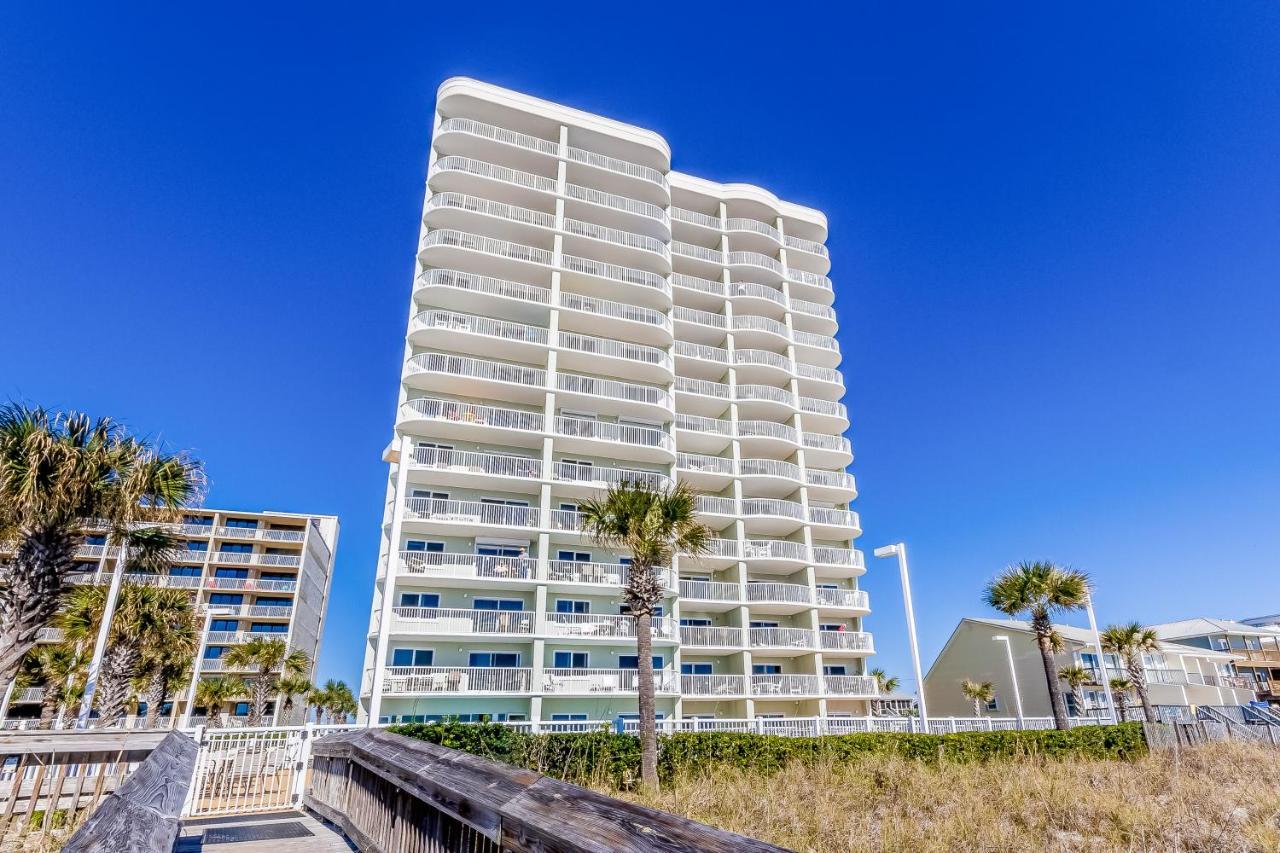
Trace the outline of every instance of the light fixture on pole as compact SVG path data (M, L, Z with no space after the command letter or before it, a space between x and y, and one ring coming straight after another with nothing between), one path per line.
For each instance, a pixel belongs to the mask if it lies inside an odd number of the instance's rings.
M215 616L229 616L236 615L237 611L232 609L222 609L210 607L206 609L204 622L197 653L192 665L192 675L187 691L185 707L178 728L185 728L189 726L201 665L206 649L212 621Z
M1096 648L1100 682L1104 693L1112 724L1118 722L1116 708L1106 667L1106 663L1098 629L1092 602L1091 591L1086 590L1085 605L1094 642Z
M1005 646L1015 702L1015 708L1018 727L1021 731L1024 727L1024 719L1022 702L1015 668L1010 639L1007 635L996 635L992 639L997 642L1003 642Z
M882 558L896 556L898 560L910 650L916 683L916 691L920 714L921 724L924 731L928 731L928 717L923 678L918 647L905 543L899 543L876 548L873 553L875 557Z

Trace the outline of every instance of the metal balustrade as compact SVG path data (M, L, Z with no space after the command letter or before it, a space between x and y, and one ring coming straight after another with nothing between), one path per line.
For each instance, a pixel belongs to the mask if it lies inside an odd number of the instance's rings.
M820 242L787 235L784 241L786 248L795 249L826 258L829 257L827 247Z
M582 529L582 513L576 511L564 510L552 510L550 514L550 526L552 530L574 532L580 532Z
M762 647L767 648L786 648L817 649L817 643L814 631L808 629L775 627L749 628L750 645L754 648Z
M555 227L555 215L546 212L530 209L456 192L433 193L426 205L426 212L444 209L454 209L477 213L521 223L549 229Z
M792 297L790 300L790 307L793 312L815 317L834 322L836 318L835 310L831 307L805 300L803 300Z
M808 519L810 523L849 528L860 528L860 521L857 513L849 510L821 507L809 507L808 512Z
M729 515L737 515L737 508L736 501L729 497L718 497L698 494L695 498L695 510L704 514Z
M821 649L832 650L844 650L872 652L874 647L871 633L851 631L833 631L825 630L819 632Z
M548 341L548 329L541 327L450 311L433 309L418 313L411 319L411 330L436 329L443 329L538 345L546 345Z
M788 280L814 287L827 291L834 291L830 279L826 276L795 269L787 269L786 276Z
M417 418L464 423L530 432L542 432L544 423L544 415L540 412L500 408L459 401L434 398L415 398L404 403L401 410L401 418Z
M444 172L462 172L549 193L556 193L558 184L555 179L540 175L457 155L449 155L438 159L428 171L428 180Z
M740 476L766 476L782 478L799 482L800 478L800 467L788 462L770 459L741 459L738 463L739 472Z
M643 470L600 466L589 464L562 462L554 462L553 467L553 479L558 481L597 484L608 486L623 483L639 484L654 489L668 488L671 482L669 477L659 472Z
M741 601L741 587L736 583L682 580L679 583L679 593L681 598L711 601L736 602Z
M814 604L813 588L799 584L764 582L749 582L746 587L746 598L748 602L763 603Z
M797 362L794 366L796 375L802 378L814 379L842 386L844 382L842 374L836 368L822 367L801 362Z
M667 191L668 185L665 175L656 169L609 156L574 147L568 147L566 152L568 160L586 164L612 172L652 183Z
M443 135L450 132L459 132L481 137L552 156L559 156L560 145L556 142L465 118L448 118L441 123L436 135Z
M249 590L279 592L292 592L296 590L298 584L297 580L245 578L211 577L207 579L205 586L210 589L227 590ZM198 579L183 579L185 580L200 580ZM198 586L197 583L190 586Z
M147 572L126 572L123 578L125 583L143 586L152 586L168 588L184 588L188 589L199 588L202 582L202 576L171 575ZM213 586L211 577L209 586Z
M729 286L729 297L751 297L764 299L785 307L787 303L787 296L776 288L766 285L747 282L735 282Z
M550 636L608 638L634 638L636 634L636 621L631 615L588 614L572 613L547 613L546 618L546 633ZM651 631L654 639L675 640L678 636L674 622L668 617L652 617Z
M678 357L694 358L727 365L729 358L729 352L725 349L713 346L693 343L685 341L676 341L674 345L674 354Z
M766 268L780 275L784 272L782 265L778 260L756 252L744 251L733 251L728 253L728 265L748 265Z
M536 614L528 611L500 611L451 608L392 607L393 630L410 633L472 634L506 634L533 635Z
M539 520L539 508L533 507L469 501L422 498L405 498L405 516L411 520L421 520L443 522L458 522L488 526L537 528Z
M548 564L548 579L555 582L601 584L616 587L625 585L627 578L627 566L617 563L564 560L551 560Z
M818 587L816 591L816 602L819 606L861 609L868 609L869 603L867 592L860 590L849 590Z
M670 396L664 388L572 373L558 372L556 378L556 388L561 391L611 399L642 403L669 408L671 404Z
M706 261L720 265L724 264L724 254L718 249L711 249L682 241L672 240L669 246L672 254Z
M740 437L760 437L775 438L787 441L794 444L799 442L799 435L795 429L786 425L770 421L752 420L745 421L739 420L736 424L736 434Z
M423 272L417 279L419 287L442 287L543 304L550 304L551 289L489 276L441 268L433 268Z
M207 635L207 642L212 645L220 645L245 643L255 639L283 639L284 634L277 632L255 631L210 631Z
M673 273L671 277L672 285L700 292L709 293L723 297L727 295L728 286L722 282L682 273Z
M213 556L213 562L217 564L254 564L274 566L296 567L301 565L301 555L294 555L255 553L225 552L215 552Z
M565 194L567 198L573 199L660 221L665 224L669 224L669 217L664 209L656 205L619 195L570 183L565 185Z
M680 306L674 306L671 315L674 321L693 323L719 329L726 328L727 318L723 315L712 312Z
M849 440L843 436L804 432L803 437L803 443L805 447L851 453L851 446Z
M768 237L779 243L782 243L782 235L772 226L758 220L741 217L732 217L725 220L724 231L745 231L760 234Z
M610 243L619 246L651 252L659 255L665 259L669 259L671 252L667 245L661 241L644 235L569 218L562 220L562 229L565 233Z
M817 695L821 693L821 683L818 675L798 674L752 674L750 678L751 692L753 696L785 695Z
M556 433L567 437L590 438L638 446L655 447L674 450L674 439L662 429L566 416L557 416L554 421Z
M733 399L744 401L760 401L775 402L795 408L795 399L790 390L771 386L752 384L737 384L733 386Z
M561 291L560 296L560 308L636 322L651 326L670 329L670 319L662 312L649 308Z
M706 544L706 549L705 553L707 556L736 558L740 556L741 552L741 543L737 540L718 538L711 538Z
M743 544L742 555L745 560L758 559L778 559L808 561L810 557L808 550L803 543L783 540L745 540Z
M454 247L515 260L543 265L552 265L553 253L549 250L523 244L450 229L436 229L428 232L421 241L421 248L425 250L434 247Z
M417 373L442 374L515 384L531 387L542 388L546 383L546 370L509 363L493 361L429 351L413 356L408 361L409 368Z
M687 377L676 377L674 388L676 392L687 393L727 400L731 399L731 386L727 384Z
M548 668L543 671L543 691L549 694L604 694L635 693L638 686L638 670L632 669ZM654 670L654 690L659 693L677 693L679 682L675 672L670 669Z
M734 460L730 458L678 452L676 465L678 470L705 472L729 475L734 474Z
M672 220L699 225L717 230L721 230L721 221L719 217L705 214L678 207L672 206L669 210Z
M875 678L870 676L846 675L826 675L822 677L824 692L828 695L864 697L870 698L879 696L879 689Z
M559 264L563 269L596 277L649 288L670 294L670 285L663 276L647 271L570 255L561 255Z
M832 337L794 329L792 337L795 344L801 346L806 346L836 352L840 351L838 341Z
M383 694L419 694L442 693L469 694L510 693L520 694L533 692L533 670L529 668L443 666L439 667L386 667Z
M767 350L749 349L739 349L734 351L734 365L756 365L772 367L788 373L795 373L795 366L790 358Z
M864 568L864 560L862 552L852 549L821 546L813 546L813 559L815 563L825 565L846 566L860 569Z
M735 332L746 331L764 331L778 336L787 340L791 340L791 332L785 324L767 317L747 314L748 315L734 315L732 327Z
M684 674L680 676L681 692L685 697L722 696L742 696L747 694L747 684L745 675L723 674Z
M405 574L438 577L504 580L527 580L536 577L537 560L529 557L514 557L459 553L410 551L400 551L401 569Z
M714 626L691 626L685 625L679 629L682 646L729 648L740 648L744 646L744 629L736 627Z
M733 423L728 420L705 417L680 413L676 413L675 427L679 429L730 436L734 435Z
M559 331L557 335L557 343L560 348L589 354L645 363L671 369L671 359L668 353L659 348L571 332Z
M207 526L199 533L184 529L179 532L189 535L208 535L210 531L219 538L254 539L289 542L303 542L304 535L302 531L294 530L276 530L264 528L251 528L219 526L215 528Z
M471 473L526 479L541 479L543 475L542 458L499 453L464 451L431 447L416 447L410 453L410 463L417 467L459 470Z
M777 516L799 520L804 519L804 507L799 503L780 499L744 498L741 502L741 514L746 517L759 516Z
M79 545L76 550L75 555L78 558L100 558L105 555L107 548L105 545Z

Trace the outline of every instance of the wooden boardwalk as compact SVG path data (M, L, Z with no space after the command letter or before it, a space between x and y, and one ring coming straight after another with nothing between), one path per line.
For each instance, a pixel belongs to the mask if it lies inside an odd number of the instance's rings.
M255 815L219 817L184 821L173 853L304 853L349 853L356 850L339 831L308 812L287 811ZM300 837L218 842L223 830L241 828L271 832L273 828L281 829L290 824L299 824L312 834Z

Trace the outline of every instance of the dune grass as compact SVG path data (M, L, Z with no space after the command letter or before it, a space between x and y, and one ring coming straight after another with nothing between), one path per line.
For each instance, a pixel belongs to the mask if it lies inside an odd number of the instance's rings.
M793 763L772 774L725 767L682 773L658 794L624 793L616 795L800 851L1111 851L1280 851L1280 751L1246 744L1224 742L1187 751L1152 753L1132 761L1029 757L964 764L929 764L896 756L866 755L843 762Z

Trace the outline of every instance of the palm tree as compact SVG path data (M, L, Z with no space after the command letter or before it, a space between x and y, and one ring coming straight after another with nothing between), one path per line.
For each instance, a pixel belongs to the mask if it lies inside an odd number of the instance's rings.
M0 408L0 540L17 540L14 556L0 569L5 583L0 586L0 684L13 678L24 656L34 645L38 630L48 624L59 608L64 576L73 569L80 528L85 519L101 520L119 542L136 521L171 521L184 505L197 501L202 481L200 465L183 454L167 454L145 440L129 436L121 425L106 417L95 421L80 413L54 413L43 408L14 404Z
M1030 616L1030 625L1040 651L1056 727L1060 730L1067 730L1069 726L1054 656L1055 634L1052 621L1054 614L1083 608L1088 594L1089 582L1086 573L1042 561L1020 563L1008 567L986 586L984 601L993 608L1014 617L1025 614Z
M973 702L974 717L982 717L986 708L995 697L994 684L990 681L976 682L966 679L961 683L961 689L963 696Z
M307 673L310 662L306 654L300 650L289 651L285 640L256 637L245 643L231 648L224 657L227 666L238 669L252 670L253 674L247 679L249 692L250 712L247 722L249 726L259 726L263 724L266 708L272 694L278 692L280 677L301 677Z
M73 695L78 698L83 687L84 668L85 662L74 646L66 643L37 646L28 654L17 677L17 686L21 688L38 683L43 685L39 727L46 730L53 725L60 706L69 701Z
M877 687L877 698L872 700L872 707L873 715L880 715L883 711L883 697L895 691L900 685L900 679L895 676L889 677L883 668L874 668L867 673L875 680Z
M247 687L243 680L231 677L211 677L202 679L197 685L194 697L194 706L205 710L207 717L213 718L220 714L224 704L246 694Z
M1109 684L1116 702L1116 709L1120 722L1127 722L1127 710L1129 703L1129 691L1133 689L1135 683L1126 677L1117 677L1109 679Z
M305 703L307 699L316 689L309 679L303 676L290 676L279 678L277 685L278 693L283 697L282 710L287 715L293 710L295 704L294 697L302 697ZM303 711L303 722L305 722L307 708L304 704Z
M1156 633L1152 629L1146 628L1135 622L1125 624L1108 626L1100 635L1103 650L1117 654L1125 665L1128 677L1136 691L1147 721L1153 723L1158 721L1150 700L1145 675L1145 669L1142 659L1143 654L1157 651L1159 647Z
M325 714L329 709L333 701L336 682L331 679L322 687L313 687L306 697L307 708L315 707L316 711L316 723L323 723Z
M1077 716L1085 716L1085 701L1083 687L1087 684L1093 683L1093 676L1090 670L1082 666L1074 665L1069 667L1065 667L1059 671L1059 679L1067 684L1071 692L1073 698Z
M696 493L685 484L663 489L625 481L611 487L602 498L582 501L579 506L583 529L598 545L627 552L632 557L622 595L636 623L638 683L638 704L642 760L641 765L642 784L651 789L657 788L657 747L652 650L652 619L655 608L663 599L664 589L658 570L671 565L676 554L682 553L697 557L708 549L713 532L696 518Z
M344 681L337 681L336 683L331 680L325 685L330 695L329 705L330 721L345 723L358 709L358 703L352 691Z

